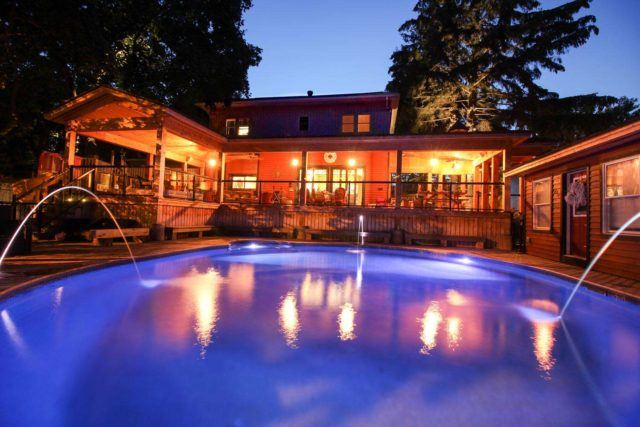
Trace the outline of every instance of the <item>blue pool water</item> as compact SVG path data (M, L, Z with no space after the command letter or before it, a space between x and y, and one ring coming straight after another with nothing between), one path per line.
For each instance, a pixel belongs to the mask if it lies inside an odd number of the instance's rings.
M0 426L200 426L443 425L529 425L564 426L637 425L640 418L640 307L581 289L562 323L551 320L569 294L572 283L518 267L475 258L441 257L418 252L366 249L363 254L340 246L295 246L291 248L250 247L220 248L140 262L143 284L138 281L131 264L108 268L62 279L0 301Z

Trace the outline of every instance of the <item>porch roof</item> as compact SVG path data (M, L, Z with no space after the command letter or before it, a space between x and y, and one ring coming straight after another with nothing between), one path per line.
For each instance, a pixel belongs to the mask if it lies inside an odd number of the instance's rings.
M295 151L380 151L403 150L498 150L512 148L531 138L531 134L527 132L477 132L475 133L458 133L415 135L354 136L322 137L300 137L278 138L244 139L235 139L226 143L222 147L222 151L227 153L240 152L272 152Z
M636 120L619 127L590 136L571 145L529 162L505 172L505 177L509 177L522 175L547 168L556 166L570 160L574 160L615 148L630 142L640 140L640 120Z
M82 94L60 105L53 110L45 114L45 118L65 126L81 135L91 137L150 154L155 153L155 148L158 138L157 133L160 128L166 130L167 157L179 160L187 156L204 159L210 151L219 151L226 138L202 125L159 103L106 86L101 86Z

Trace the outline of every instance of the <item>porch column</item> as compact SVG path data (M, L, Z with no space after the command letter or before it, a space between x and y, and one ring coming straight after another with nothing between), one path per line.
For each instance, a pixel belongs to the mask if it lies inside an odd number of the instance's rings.
M481 186L481 198L480 209L485 210L488 208L489 203L489 196L488 187L486 184L490 179L489 172L491 159L487 159L482 162L482 180L483 184Z
M502 165L501 154L495 154L491 159L491 182L495 183L499 182L500 178L500 168ZM491 209L498 209L498 205L499 195L498 188L495 184L491 186Z
M511 149L505 149L502 153L502 158L503 180L504 184L502 202L501 207L503 211L510 210L512 209L511 202L511 178L504 177L504 173L510 168L511 154Z
M400 210L401 204L401 188L402 160L403 150L398 150L396 154L396 169L395 192L395 208Z
M308 165L308 152L304 150L301 154L302 159L300 182L301 180L301 186L299 198L301 205L307 205L306 177Z
M165 167L166 157L166 131L164 127L157 128L156 143L156 147L154 167L154 183L153 188L155 193L160 200L164 197Z
M220 165L218 179L218 189L219 187L218 196L218 203L222 204L224 200L224 183L223 181L225 176L226 162L226 154L221 152L219 156L219 163Z
M152 182L153 180L154 175L154 171L155 155L151 153L148 154L147 165L149 166L147 172L147 179Z
M526 202L526 184L525 180L524 175L518 177L519 183L519 191L520 195L519 200L519 209L521 214L523 215L525 214Z
M64 153L68 166L73 166L75 162L75 155L76 147L77 133L75 129L66 126L65 133L65 153Z

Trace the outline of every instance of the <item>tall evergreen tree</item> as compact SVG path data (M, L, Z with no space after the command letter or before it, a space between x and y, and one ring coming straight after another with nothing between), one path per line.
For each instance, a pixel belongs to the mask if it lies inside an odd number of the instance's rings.
M210 103L249 95L248 68L260 62L261 50L244 39L243 14L252 4L252 0L201 0L196 2L181 0L70 0L55 2L48 0L13 0L0 9L0 44L2 48L0 67L0 175L29 175L39 153L44 149L56 149L61 143L59 128L43 119L42 114L63 100L101 84L113 85L140 95L154 98L186 113L196 113L193 104L198 101Z
M603 126L633 112L636 101L591 95L584 98L558 99L558 95L540 86L538 81L544 69L555 73L564 71L561 57L568 49L584 45L591 35L598 33L594 15L579 16L582 11L588 8L591 0L574 0L550 9L543 9L538 0L419 0L414 9L417 16L403 24L400 29L404 45L392 55L391 80L387 89L400 92L402 99L398 124L400 132L432 132L445 131L456 125L464 125L469 131L485 131L518 124L534 131L544 122L541 118L564 106L563 114L574 112L583 117L589 111L601 115L597 122ZM584 133L577 116L572 119L573 135L546 128L545 133L556 136L569 137Z

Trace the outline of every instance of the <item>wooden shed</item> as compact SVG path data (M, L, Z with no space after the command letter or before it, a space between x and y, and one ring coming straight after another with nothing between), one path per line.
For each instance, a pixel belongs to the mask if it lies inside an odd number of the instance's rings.
M615 231L625 222L640 210L640 119L608 131L597 134L506 172L505 177L520 177L524 191L521 200L521 210L525 216L527 252L532 255L579 265L586 265ZM637 221L620 236L595 267L596 270L634 279L640 278L640 221Z

